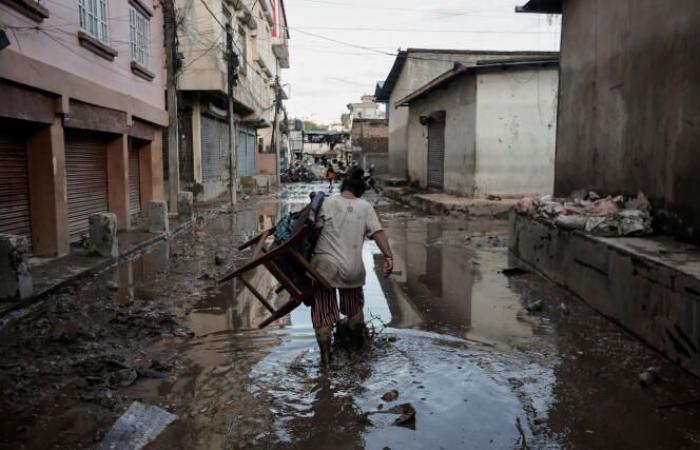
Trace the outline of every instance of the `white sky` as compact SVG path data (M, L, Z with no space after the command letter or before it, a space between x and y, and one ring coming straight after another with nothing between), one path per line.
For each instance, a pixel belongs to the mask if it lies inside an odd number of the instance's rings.
M290 68L283 72L283 83L291 83L291 98L286 102L290 117L302 117L325 123L338 122L348 103L359 101L360 95L374 92L375 83L386 78L395 58L378 52L395 52L400 48L444 48L482 50L559 50L560 16L549 16L538 14L515 14L515 6L524 4L528 0L441 0L437 1L401 0L284 0L290 31ZM318 36L378 50L377 52L329 41Z

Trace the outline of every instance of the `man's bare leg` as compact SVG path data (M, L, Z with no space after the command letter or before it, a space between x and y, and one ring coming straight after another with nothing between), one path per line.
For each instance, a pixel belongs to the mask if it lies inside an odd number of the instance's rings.
M331 326L323 326L325 327L316 328L315 330L316 338L318 343L321 356L321 362L322 366L327 367L330 365L331 359Z
M365 330L365 324L363 311L360 312L348 318L348 324L353 336L354 345L356 349L360 349L364 346Z

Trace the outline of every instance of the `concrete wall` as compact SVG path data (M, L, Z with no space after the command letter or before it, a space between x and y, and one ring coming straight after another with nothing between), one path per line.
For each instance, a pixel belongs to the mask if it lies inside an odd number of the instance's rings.
M437 111L446 111L445 140L445 192L471 196L474 190L475 150L476 138L475 134L476 114L476 85L474 76L464 76L456 80L446 89L437 90L427 97L417 100L408 108L400 108L409 111L407 156L408 154L408 177L411 182L416 182L422 187L427 188L427 156L428 142L427 126L420 124L420 117L429 115Z
M511 215L509 249L517 264L537 271L576 294L602 314L614 320L680 365L700 376L700 264L696 255L684 245L669 238L598 238L578 232L565 231L523 216ZM546 305L546 308L557 308L557 305Z
M558 79L558 67L511 71L480 72L477 77L476 150L476 188L473 195L478 196L488 194L509 195L513 196L551 193L553 189Z
M555 192L563 195L581 187L605 193L635 194L643 190L656 208L656 226L680 237L700 243L700 153L697 146L700 141L700 59L697 52L700 47L700 5L696 0L665 2L647 0L569 0L564 3L562 33L561 87L557 144Z

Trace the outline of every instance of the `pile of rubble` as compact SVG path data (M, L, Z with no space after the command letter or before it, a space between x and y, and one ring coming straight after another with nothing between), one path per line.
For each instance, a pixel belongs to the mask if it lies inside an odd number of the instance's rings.
M602 198L594 192L575 191L570 197L565 199L557 198L547 195L537 199L525 198L521 199L516 206L516 211L522 215L527 215L566 230L581 230L596 236L608 237L648 235L653 232L652 225L651 206L645 195L640 192L636 198L626 198L621 195Z

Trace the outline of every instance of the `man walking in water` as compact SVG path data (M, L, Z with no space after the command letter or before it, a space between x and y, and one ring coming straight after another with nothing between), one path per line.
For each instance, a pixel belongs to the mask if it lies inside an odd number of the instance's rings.
M339 293L340 305L340 312L347 317L350 329L356 342L362 342L365 328L363 311L364 299L365 270L362 258L362 249L365 238L373 239L377 244L384 257L383 274L388 277L393 271L393 256L385 233L374 209L370 203L360 198L364 194L366 187L361 169L353 169L349 177L342 182L340 195L328 198L324 201L317 224L323 227L312 260L312 264L333 288L329 289L317 285L314 294L314 301L311 308L312 321L321 353L321 362L325 367L330 363L332 326L340 319L336 297L336 289Z

